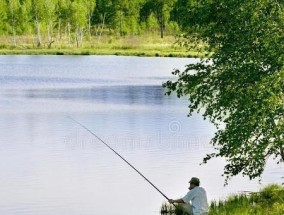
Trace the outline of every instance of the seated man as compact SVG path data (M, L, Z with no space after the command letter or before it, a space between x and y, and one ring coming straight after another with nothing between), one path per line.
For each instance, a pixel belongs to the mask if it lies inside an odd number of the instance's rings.
M174 200L173 199L169 199L170 204L171 203L181 203L182 208L191 215L207 215L208 213L208 208L207 195L205 189L201 187L199 187L200 183L199 179L195 177L194 177L188 182L190 183L189 190L190 190L183 198Z

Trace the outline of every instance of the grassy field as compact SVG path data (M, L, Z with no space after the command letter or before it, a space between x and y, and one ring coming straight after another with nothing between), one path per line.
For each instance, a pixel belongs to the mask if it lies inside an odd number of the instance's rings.
M86 38L77 48L77 44L73 42L69 42L66 38L58 39L49 48L47 42L40 47L37 48L35 36L20 36L16 37L17 44L13 46L13 37L4 36L0 37L0 54L5 55L15 54L28 55L116 55L139 56L176 57L204 57L205 55L204 51L195 49L189 49L182 47L176 42L176 38L173 36L166 36L162 40L159 36L147 35L142 35L138 36L127 36L123 37L109 36Z
M279 185L269 185L263 189L258 192L231 196L225 200L216 202L211 202L210 207L209 215L284 215L284 187ZM172 211L172 214L180 215L183 213L173 209L173 207L168 204L163 204L161 210L161 214L170 214L169 211Z

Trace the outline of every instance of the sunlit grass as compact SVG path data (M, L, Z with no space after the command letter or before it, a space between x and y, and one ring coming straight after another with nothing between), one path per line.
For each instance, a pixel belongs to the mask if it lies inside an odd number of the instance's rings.
M163 215L189 215L185 212L183 212L182 208L178 205L175 206L171 204L165 203L163 203L161 207L160 214Z
M210 207L209 215L284 215L284 187L279 185L274 185L274 184L266 187L258 192L255 192L247 194L234 195L227 198L226 200L222 201L211 202ZM168 203L164 203L161 208L161 214L173 214L178 215L172 208ZM167 211L167 213L164 212Z
M150 56L173 57L205 57L205 52L200 50L188 49L177 44L175 36L166 36L162 39L158 36L144 34L146 35L126 36L122 37L109 35L98 37L86 37L78 48L74 41L69 42L67 38L62 37L61 39L54 40L50 48L46 42L41 47L37 47L35 36L18 36L16 46L13 45L12 40L14 38L5 36L0 37L0 54L6 55L11 54L56 55L116 55L139 56Z

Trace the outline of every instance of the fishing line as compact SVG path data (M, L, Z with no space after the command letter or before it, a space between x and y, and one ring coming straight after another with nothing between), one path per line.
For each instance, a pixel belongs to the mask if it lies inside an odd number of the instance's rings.
M104 141L93 132L85 126L73 118L69 116L67 116L68 118L74 122L79 125L90 133L106 146L118 156L125 162L134 170L142 177L153 187L165 198L168 200L170 199L159 189L146 177L130 163L116 151ZM175 207L177 207L176 205L172 203Z

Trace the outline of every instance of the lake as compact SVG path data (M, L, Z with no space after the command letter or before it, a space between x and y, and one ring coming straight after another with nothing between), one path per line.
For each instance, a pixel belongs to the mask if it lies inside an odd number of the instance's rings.
M209 142L216 130L208 121L204 121L201 115L195 114L188 119L187 98L179 99L173 96L164 96L164 89L160 86L164 82L173 78L171 74L174 68L183 69L186 64L199 61L195 59L175 58L153 58L106 56L0 56L0 214L11 215L158 215L160 206L166 199L152 187L116 155L90 134L67 117L71 116L86 126L117 151L155 184L163 192L170 198L180 198L187 192L188 182L192 176L200 177L201 184L207 191L209 200L222 199L230 194L245 191L255 191L270 183L281 183L284 168L269 161L260 185L258 180L251 181L240 176L233 178L228 186L224 187L224 179L221 175L225 163L223 159L215 159L204 165L199 165L206 154L214 151Z

